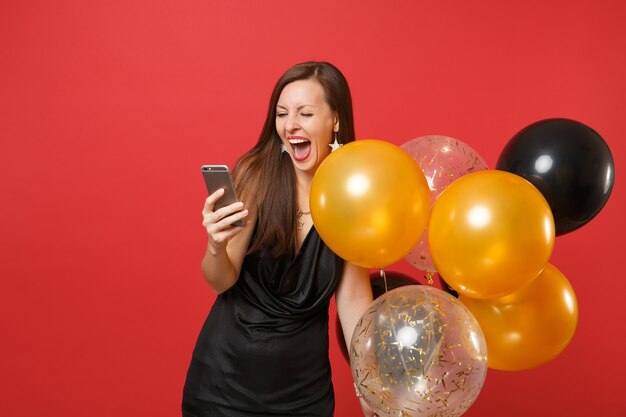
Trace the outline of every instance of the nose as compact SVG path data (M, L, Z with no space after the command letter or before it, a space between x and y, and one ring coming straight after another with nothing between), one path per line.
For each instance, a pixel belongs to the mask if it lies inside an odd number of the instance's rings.
M292 114L288 115L285 127L287 131L291 133L292 132L297 131L300 127L299 123L297 119L297 115L290 115Z

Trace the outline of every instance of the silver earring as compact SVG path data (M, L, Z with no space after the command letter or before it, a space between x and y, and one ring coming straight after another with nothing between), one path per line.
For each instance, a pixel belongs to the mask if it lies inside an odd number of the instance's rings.
M344 144L339 144L337 136L338 136L338 132L334 132L334 142L331 144L328 145L331 147L331 153L334 152L340 148Z
M287 148L284 143L281 143L281 153L283 153L288 152Z

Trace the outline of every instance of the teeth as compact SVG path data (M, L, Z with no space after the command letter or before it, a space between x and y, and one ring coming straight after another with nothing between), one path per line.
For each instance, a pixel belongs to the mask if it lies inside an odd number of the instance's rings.
M308 140L304 139L289 139L289 143L292 144L299 144L307 142L309 142Z

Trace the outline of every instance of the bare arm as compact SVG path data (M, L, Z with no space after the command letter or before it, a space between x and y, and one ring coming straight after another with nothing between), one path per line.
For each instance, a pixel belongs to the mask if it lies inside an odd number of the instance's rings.
M336 293L336 299L337 309L343 332L346 345L349 349L353 331L357 323L363 314L373 301L373 297L368 270L352 264L346 261L345 263L343 275Z
M350 344L355 327L363 314L373 301L371 286L368 270L354 265L346 261L345 263L343 275L335 296L336 299L337 309L343 332L346 345L350 350ZM365 417L377 416L373 411L361 397L360 400Z
M218 293L222 293L231 287L237 280L253 231L255 220L254 215L250 216L243 227L231 226L237 220L246 218L249 214L241 202L235 203L217 210L213 211L215 203L224 193L221 189L207 197L203 210L203 225L207 231L209 238L206 251L201 264L203 275L210 286Z

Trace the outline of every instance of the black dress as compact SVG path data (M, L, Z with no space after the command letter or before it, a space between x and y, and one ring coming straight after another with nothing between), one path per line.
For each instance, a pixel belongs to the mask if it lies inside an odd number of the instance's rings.
M273 257L269 248L246 256L237 283L217 298L199 336L188 372L183 395L183 417L215 417L286 416L328 417L333 415L334 397L328 353L328 306L338 284L343 268L343 260L337 256L323 243L313 226L296 256Z

